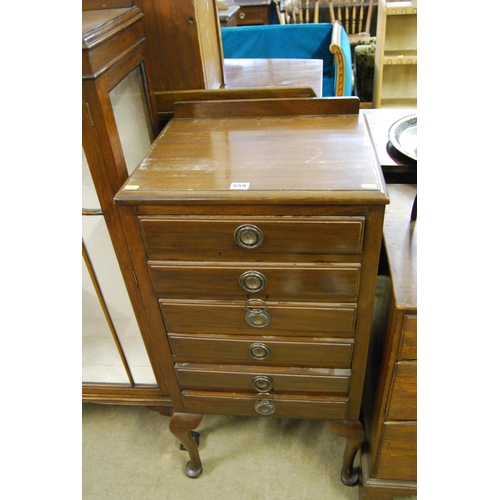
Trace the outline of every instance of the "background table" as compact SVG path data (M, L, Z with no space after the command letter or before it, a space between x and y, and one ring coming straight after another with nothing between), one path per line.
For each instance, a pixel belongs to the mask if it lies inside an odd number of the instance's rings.
M262 87L277 87L281 86L296 87L311 86L318 97L322 96L323 61L318 59L224 59L225 78L226 80L225 88Z
M366 116L372 135L376 150L384 175L386 183L390 184L394 183L413 184L417 184L417 162L399 153L389 142L388 134L391 125L401 118L417 113L417 109L401 108L385 109L361 109L359 113Z

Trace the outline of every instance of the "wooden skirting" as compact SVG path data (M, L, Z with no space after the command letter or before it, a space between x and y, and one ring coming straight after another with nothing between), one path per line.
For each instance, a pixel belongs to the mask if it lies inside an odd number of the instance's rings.
M171 401L164 398L135 397L128 395L122 396L99 394L84 394L82 397L82 403L101 404L131 406L142 406L156 411L166 416L171 416L173 409Z

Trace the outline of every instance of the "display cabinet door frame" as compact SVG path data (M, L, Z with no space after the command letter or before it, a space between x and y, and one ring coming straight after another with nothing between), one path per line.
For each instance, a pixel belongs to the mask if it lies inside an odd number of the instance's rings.
M94 46L82 48L83 67L82 78L82 123L83 147L102 212L124 281L151 364L158 386L134 384L83 384L83 399L87 401L138 404L146 406L165 406L169 401L169 392L163 367L162 358L168 347L166 336L155 335L143 305L130 253L135 250L130 247L123 231L120 213L113 200L116 193L128 177L128 171L109 92L138 67L141 73L148 113L148 124L152 141L159 132L158 115L149 77L150 73L142 27L138 21L143 14L133 8L124 25Z

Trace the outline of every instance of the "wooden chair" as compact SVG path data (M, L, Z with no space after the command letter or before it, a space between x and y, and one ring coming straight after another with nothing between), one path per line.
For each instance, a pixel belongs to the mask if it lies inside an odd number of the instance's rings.
M364 0L349 0L352 5L350 11L350 18L349 15L349 7L346 2L344 8L345 18L345 23L341 22L346 30L351 46L354 46L358 44L360 39L367 38L371 36L370 34L371 22L373 14L373 0L369 0L365 16L365 5ZM339 12L343 9L338 8Z
M312 23L316 23L320 22L320 6L328 6L329 17L332 24L336 21L340 22L344 28L348 36L351 46L356 46L360 39L370 37L371 22L373 15L373 0L368 0L367 4L365 0L281 0L276 3L277 14L280 24Z
M276 3L276 7L278 19L281 24L288 24L319 23L319 12L320 0L281 0ZM332 25L335 19L331 20Z

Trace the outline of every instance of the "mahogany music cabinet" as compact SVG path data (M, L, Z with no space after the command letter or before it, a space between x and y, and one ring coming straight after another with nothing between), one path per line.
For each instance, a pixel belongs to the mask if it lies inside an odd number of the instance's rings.
M203 470L193 432L205 414L216 414L329 420L333 432L348 439L340 478L349 486L359 479L352 462L366 435L359 419L369 342L385 207L389 198L365 118L359 115L359 99L351 98L287 99L177 103L171 120L153 144L149 152L115 197L133 253L135 273L152 328L168 337L170 352L165 354L164 365L174 410L169 427L190 454L186 470L189 477L198 477Z

